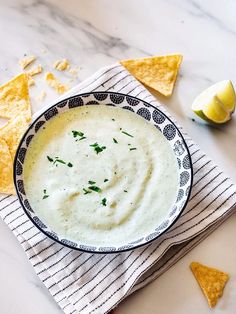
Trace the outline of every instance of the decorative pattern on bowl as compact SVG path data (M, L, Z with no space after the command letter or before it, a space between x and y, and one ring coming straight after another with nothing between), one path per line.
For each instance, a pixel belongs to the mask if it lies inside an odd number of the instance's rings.
M184 209L190 196L193 175L191 159L189 151L181 133L174 123L160 110L142 100L128 95L111 92L92 92L90 93L82 94L71 97L56 104L49 108L37 118L32 123L24 135L19 145L14 162L14 181L17 194L21 204L25 212L36 227L49 237L65 246L70 248L88 252L105 253L112 253L131 250L146 244L154 240L170 228L176 221ZM179 170L179 188L177 197L174 206L170 210L167 218L147 235L131 243L127 243L127 245L106 247L102 246L89 246L83 243L78 243L61 237L48 227L40 219L31 207L24 189L23 172L23 167L25 156L27 152L27 148L34 136L45 123L59 113L73 108L85 105L101 105L116 106L131 111L141 116L152 123L161 132L169 142L175 154Z

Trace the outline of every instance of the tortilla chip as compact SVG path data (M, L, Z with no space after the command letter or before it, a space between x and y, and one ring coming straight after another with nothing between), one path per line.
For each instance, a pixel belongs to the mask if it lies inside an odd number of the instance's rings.
M50 86L56 90L58 94L62 94L68 90L70 88L66 85L64 85L52 74L54 73L48 72L47 71L45 78L49 86Z
M54 64L54 68L58 70L59 71L63 71L69 68L70 67L69 62L67 59L62 59L64 60L57 60Z
M33 76L41 73L43 69L41 65L39 63L39 65L35 67L29 71L27 71L27 74L32 77Z
M31 114L30 101L28 87L28 78L26 74L22 73L6 83L0 87L0 117L9 119L14 117L20 114L24 114L29 122L31 118Z
M36 57L32 55L33 56L29 56L24 58L20 60L19 59L19 64L23 70L24 69L27 67L36 60Z
M7 143L12 159L13 160L19 143L22 137L28 126L28 122L25 116L23 115L19 115L14 118L8 121L8 123L1 128L0 129L0 138L1 138Z
M134 77L147 86L152 88L165 96L169 96L172 94L174 86L177 76L179 67L181 63L182 59L182 55L168 55L164 56L157 56L144 58L133 60L125 60L120 62Z
M1 137L0 140L0 193L13 194L15 194L15 191L13 183L13 165L12 158L9 151L7 144Z
M217 303L218 299L222 296L225 285L229 278L229 276L227 273L217 270L218 269L208 267L196 262L191 262L190 267L199 285L207 299L210 307L213 308Z

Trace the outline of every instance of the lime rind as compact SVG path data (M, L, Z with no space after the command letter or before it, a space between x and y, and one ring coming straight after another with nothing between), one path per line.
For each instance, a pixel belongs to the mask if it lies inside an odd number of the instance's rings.
M217 93L217 96L222 103L224 107L224 109L230 113L233 113L235 109L236 96L235 91L233 85L231 81L223 81L225 86L224 87L222 83L222 86ZM221 83L223 82L218 82Z
M202 119L208 122L211 122L219 124L224 123L230 120L235 108L236 95L231 81L222 81L213 85L204 91L198 96L197 96L192 105L192 110Z

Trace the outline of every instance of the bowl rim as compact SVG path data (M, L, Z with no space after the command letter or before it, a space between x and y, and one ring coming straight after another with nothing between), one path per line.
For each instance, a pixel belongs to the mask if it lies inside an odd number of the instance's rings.
M45 235L52 240L58 243L63 246L74 250L79 251L86 253L101 254L118 254L124 252L131 251L148 245L156 240L161 236L167 232L177 221L180 217L187 205L191 194L193 183L193 165L189 148L181 132L175 123L168 117L166 113L161 110L157 107L137 97L128 94L116 92L106 91L91 91L77 94L60 100L46 108L42 108L39 115L37 115L35 119L32 120L23 135L18 145L14 159L13 166L13 179L17 197L25 213L32 223ZM28 211L25 206L21 199L16 182L16 163L18 158L18 154L24 140L29 131L36 122L48 111L59 104L63 102L67 102L71 99L78 97L82 97L86 95L90 95L92 94L114 94L132 98L137 100L158 111L162 114L173 124L182 140L184 144L189 158L190 166L190 180L188 194L185 199L184 204L182 208L176 217L166 229L162 232L153 238L140 244L134 245L130 248L125 248L120 250L112 251L97 251L78 247L74 247L55 238L49 234L42 228L38 225L34 219L29 215Z

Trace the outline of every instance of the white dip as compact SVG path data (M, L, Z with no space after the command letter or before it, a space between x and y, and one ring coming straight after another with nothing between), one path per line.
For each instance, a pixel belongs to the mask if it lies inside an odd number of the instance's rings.
M58 115L47 122L38 132L31 142L27 152L24 167L24 179L26 194L31 205L41 220L61 236L87 245L122 245L135 240L150 233L165 217L176 199L178 182L177 163L168 141L152 124L132 112L114 107L90 105L72 109Z

